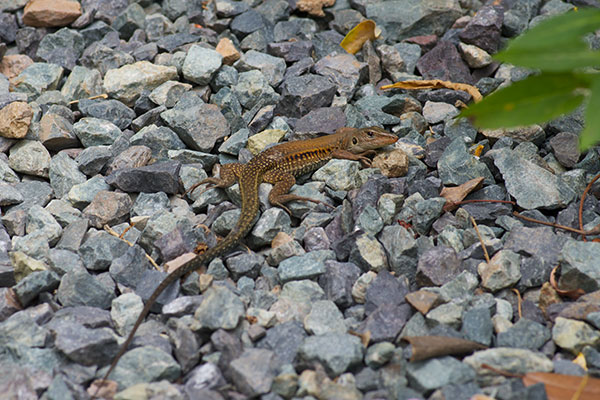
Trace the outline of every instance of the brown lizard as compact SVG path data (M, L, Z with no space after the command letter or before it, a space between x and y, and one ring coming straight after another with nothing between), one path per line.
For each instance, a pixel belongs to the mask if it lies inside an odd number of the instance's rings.
M274 185L268 196L271 205L280 207L290 213L284 203L295 200L301 200L322 203L318 200L287 193L296 182L295 178L315 170L334 158L356 160L367 166L371 165L368 155L376 154L374 150L396 142L398 137L377 127L359 129L346 127L339 129L333 134L311 139L287 142L268 148L250 160L247 164L233 163L221 165L220 178L206 178L198 184L210 183L213 187L226 188L238 181L240 187L242 203L240 216L236 225L222 241L202 254L194 257L169 274L159 285L149 298L125 341L121 346L101 382L105 382L130 344L136 331L141 324L156 300L166 287L184 275L199 268L212 260L236 247L253 226L259 211L258 187L263 181ZM95 397L103 383L96 388Z

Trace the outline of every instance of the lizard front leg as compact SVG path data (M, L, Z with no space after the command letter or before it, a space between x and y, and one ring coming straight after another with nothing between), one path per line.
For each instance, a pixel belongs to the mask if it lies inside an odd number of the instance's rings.
M219 174L219 178L211 177L204 179L190 187L184 194L191 193L199 186L206 183L211 184L203 192L211 188L226 188L236 183L237 178L240 174L244 164L236 163L230 163L221 165Z
M360 161L363 166L367 168L371 166L371 160L366 156L372 156L378 153L374 150L368 150L361 153L356 154L349 151L340 149L337 149L332 152L332 157L338 159L347 159L351 160Z
M309 201L318 204L324 204L330 207L333 207L331 205L320 200L318 200L307 197L289 194L289 191L296 182L295 177L290 173L276 169L274 169L267 172L263 175L263 181L274 185L268 196L269 201L272 205L277 206L283 209L292 217L291 211L283 204L295 200L300 201Z

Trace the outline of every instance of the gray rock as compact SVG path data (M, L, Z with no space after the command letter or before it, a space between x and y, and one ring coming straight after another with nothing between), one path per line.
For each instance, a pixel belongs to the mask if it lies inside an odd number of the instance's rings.
M106 225L113 225L127 220L132 203L130 196L126 193L122 193L107 191L99 191L94 197L91 203L82 211L84 216L89 220L91 225L101 230Z
M434 358L429 360L409 363L407 367L407 376L410 385L420 391L428 391L436 389L449 384L464 383L475 379L476 375L474 370L469 365L459 361L452 357L448 356Z
M150 216L161 210L169 210L169 200L167 195L163 192L158 192L156 193L140 193L133 204L131 211L131 216Z
M279 98L279 96L269 84L267 79L259 70L252 70L250 71L239 73L239 78L237 84L232 88L233 94L244 108L248 109L252 109L270 104L275 104Z
M78 104L79 109L85 117L90 117L99 119L109 121L115 125L120 129L124 129L129 127L136 115L135 112L120 101L112 99L106 100L97 99L99 100L81 99Z
M600 333L592 328L586 322L559 317L558 316L552 329L552 338L555 344L564 349L569 351L574 354L578 354L585 345L596 346L600 341Z
M47 178L48 176L51 158L49 153L46 149L40 142L31 140L22 140L10 148L8 163L9 167L15 171L30 175L38 176Z
M465 28L459 33L459 37L463 42L474 45L490 53L495 53L500 48L500 40L501 30L504 14L504 10L500 8L491 6L486 6L481 8L469 22Z
M104 177L100 175L97 175L87 180L82 183L73 185L68 192L65 198L68 201L76 208L82 210L89 205L100 192L110 191L110 185L107 184Z
M455 278L463 269L461 259L460 261L454 249L442 246L436 246L424 252L419 258L416 275L416 281L419 287L430 286L441 286Z
M321 59L312 67L315 73L326 77L337 86L337 93L341 96L347 98L351 98L361 81L366 78L367 70L367 63L362 63L357 61L354 55L343 53L345 54L329 55Z
M371 342L393 341L398 335L404 327L406 323L409 319L412 312L411 307L406 304L396 305L390 303L384 304L378 307L373 311L369 315L360 325L357 330L360 333L365 334L370 331Z
M389 267L384 248L378 240L366 232L356 237L349 254L348 261L353 263L365 270L369 270L377 272L388 269Z
M216 141L230 134L230 128L228 122L220 111L217 106L210 104L205 104L196 93L186 92L181 98L175 107L161 113L161 117L171 129L177 133L182 141L194 150L205 151L210 151L214 146Z
M282 90L281 98L275 109L275 113L295 117L300 117L308 113L309 111L319 107L326 107L330 105L337 90L336 86L323 76L309 74L297 77L292 77L285 79L281 86Z
M146 257L146 253L137 245L128 248L123 254L111 261L109 269L110 276L113 278L116 283L135 289L147 270L153 268Z
M147 146L151 150L153 158L160 159L167 159L169 150L181 150L186 148L185 144L179 138L175 132L167 127L163 126L158 127L154 125L150 125L139 130L135 135L131 137L130 142L133 145Z
M276 87L283 80L283 76L286 68L286 64L284 60L280 58L253 50L249 50L234 65L238 71L243 72L256 69L261 71L264 76L272 87Z
M112 154L109 146L93 146L83 150L75 159L80 171L88 176L92 176L98 174L112 157Z
M478 267L478 272L482 280L482 286L485 288L494 292L511 286L517 282L521 277L520 267L521 265L521 260L519 255L509 250L500 250L491 258L490 263L480 263Z
M526 209L545 208L552 209L566 206L574 198L575 194L560 178L546 170L522 158L514 152L509 149L505 149L494 150L493 156L495 165L498 167L504 179L508 191L516 200L518 205Z
M291 321L279 324L267 330L266 336L258 342L257 347L269 349L273 351L282 364L290 363L294 361L298 350L307 336L306 332L300 323L296 321Z
M253 279L257 278L261 268L264 264L264 257L258 254L252 253L245 253L228 258L226 262L227 268L231 273L234 280L236 280L243 276L246 276Z
M57 274L51 271L35 271L23 279L16 285L13 288L17 297L22 305L26 306L37 297L40 293L52 291L58 287L60 280Z
M331 250L318 250L301 255L294 256L282 261L278 268L278 273L279 277L283 283L294 280L308 279L315 278L324 273L326 268L324 263L328 260L335 260L335 256Z
M194 316L203 328L212 330L221 329L232 329L236 327L240 319L245 313L245 308L240 298L225 287L213 287L205 292L203 301L199 308L195 312Z
M56 220L63 228L72 223L81 220L81 212L70 205L68 201L62 200L54 199L44 208L51 213ZM63 236L66 234L63 232Z
M124 354L111 376L119 384L119 389L123 389L139 383L154 381L163 379L172 380L179 378L181 371L180 367L171 356L163 351L152 346L144 346L133 349Z
M55 64L70 70L72 70L82 53L85 47L84 37L78 31L71 29L65 27L51 34L47 34L40 42L37 52L37 57L49 63Z
M463 139L455 139L448 146L440 158L438 164L438 170L440 177L445 185L459 185L478 177L484 177L486 183L493 183L493 178L487 166L469 153Z
M58 290L58 299L63 306L74 306L87 305L104 309L109 308L114 295L113 290L108 288L102 284L93 276L86 272L77 271L66 273L62 278Z
M143 8L137 3L133 3L128 6L120 13L114 19L111 25L115 29L126 39L129 39L133 34L136 29L144 29L145 15Z
M305 339L298 351L298 355L301 360L309 363L314 361L318 361L322 363L327 373L332 377L336 377L354 366L358 365L362 361L363 353L363 348L358 337L347 334L330 333L324 335L314 336L310 336Z
M27 211L26 222L26 233L31 233L35 231L46 237L48 242L52 245L56 243L62 234L62 228L50 213L39 205L34 205Z
M126 168L118 169L106 178L107 183L114 186L125 192L144 192L148 193L163 192L170 194L179 192L179 172L181 163L173 161L165 161L142 167L134 168Z
M11 342L17 343L27 347L45 347L48 343L50 331L45 327L39 326L28 312L22 311L14 314L0 323L0 345L3 347Z
M51 159L49 167L49 176L51 185L57 198L61 198L69 192L73 186L85 182L87 178L84 174L80 172L77 163L64 152L60 152Z
M131 63L122 67L108 70L105 75L103 84L109 96L121 101L127 105L132 105L144 90L150 90L169 80L177 79L177 71L176 67L156 65L146 61L138 61L140 62Z
M309 334L316 335L321 335L329 333L345 333L347 328L344 322L344 318L342 314L335 304L329 300L321 300L314 303L310 312L304 320L304 327Z
M196 45L192 45L188 51L182 68L184 78L199 85L205 85L209 83L214 73L221 67L223 58L221 54L214 50Z
M73 129L75 133L84 146L87 147L113 144L115 140L121 136L122 134L121 130L111 122L101 119L91 117L83 118L73 125Z
M485 364L515 374L521 374L531 372L549 372L553 370L553 363L547 358L542 353L525 349L503 348L494 348L492 349L478 351L469 356L464 358L462 362L473 368L477 373L477 379L487 385L501 382L506 379L490 372L490 370L482 367Z
M16 78L15 92L24 93L28 96L28 101L33 100L46 90L56 90L63 75L63 68L58 65L47 63L33 63L24 69Z
M465 312L462 317L462 322L461 331L466 339L470 340L489 346L491 343L493 335L493 326L489 308L484 307L475 307Z
M421 75L426 79L434 79L449 80L453 82L459 82L472 84L474 80L470 72L469 67L463 59L455 46L452 42L445 40L440 40L434 48L423 55L417 62L417 68Z
M247 349L237 358L230 363L230 373L237 389L244 394L253 397L270 392L276 369L275 355L272 351L264 349Z
M499 347L504 347L523 348L533 350L537 350L543 346L551 337L551 331L543 325L526 318L521 318L511 327L505 331L499 332L497 342Z
M390 264L390 269L397 274L404 274L412 279L416 276L417 260L417 243L413 234L403 227L399 225L385 226L380 236L380 240L384 247L388 255L388 260Z
M349 306L353 303L352 294L352 286L360 275L360 269L355 265L351 263L341 263L334 260L325 261L326 268L326 272L318 278L319 285L323 288L328 299L332 301L341 308L345 308Z
M129 246L124 241L103 231L96 231L98 232L88 234L86 239L79 249L79 253L87 269L92 270L100 271L108 269L113 259L119 257L129 250Z
M109 362L114 356L118 350L118 344L114 335L110 330L105 328L97 329L89 329L82 325L74 323L63 323L61 324L55 324L52 328L53 333L56 335L55 344L57 348L70 359L82 365L89 366Z
M561 250L558 257L561 267L561 276L559 280L559 287L563 290L574 290L581 289L588 293L600 289L600 276L595 265L595 261L600 250L600 244L593 242L583 242L572 240L567 240Z
M256 223L251 232L250 237L251 243L256 246L262 246L270 244L276 235L280 232L290 232L291 228L291 220L288 214L280 208L272 207L264 212Z
M61 92L67 101L71 101L88 98L102 93L102 79L99 71L95 69L91 69L77 65L71 68L71 72L67 78L61 90Z
M69 272L76 271L85 271L82 260L76 252L58 248L54 248L50 250L48 263L51 270L61 276Z

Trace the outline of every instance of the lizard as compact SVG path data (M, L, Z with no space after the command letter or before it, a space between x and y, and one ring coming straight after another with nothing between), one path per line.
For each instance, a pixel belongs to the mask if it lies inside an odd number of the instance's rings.
M254 157L247 164L237 163L222 164L220 169L219 178L211 177L202 180L196 185L207 184L217 188L226 188L238 181L242 200L240 216L234 228L217 245L186 261L178 268L165 277L150 296L127 337L120 347L109 368L96 389L95 397L132 341L137 330L144 320L159 295L171 284L186 274L195 270L235 248L252 228L259 211L258 187L263 181L273 185L268 197L270 204L281 208L292 214L284 204L291 201L307 201L318 203L322 201L287 193L296 182L295 178L315 170L334 158L356 160L364 166L370 166L370 160L367 156L374 156L376 149L395 143L399 137L378 127L358 128L342 127L332 134L310 139L286 142L266 149Z

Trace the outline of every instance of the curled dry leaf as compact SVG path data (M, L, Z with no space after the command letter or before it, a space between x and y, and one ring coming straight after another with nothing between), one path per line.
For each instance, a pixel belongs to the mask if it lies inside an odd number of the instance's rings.
M441 197L446 198L446 203L443 208L444 211L448 212L453 210L458 207L457 203L461 201L469 194L474 191L479 190L482 186L484 180L483 176L478 178L472 179L458 186L454 187L444 187L440 193Z
M580 288L572 290L563 290L558 288L558 284L555 276L558 266L551 271L550 278L550 284L559 295L567 297L574 299L577 299L586 293L584 290Z
M390 85L382 86L381 89L385 90L394 88L411 90L434 89L445 88L455 90L461 90L469 93L475 102L479 102L482 98L482 96L478 89L474 86L462 83L458 83L434 79L435 80L408 80L394 83Z
M532 372L525 375L522 379L525 386L530 386L539 383L544 383L548 400L571 400L578 390L582 389L578 398L580 400L595 400L600 399L600 379L594 378L587 376L576 376L551 373L537 372Z
M345 49L349 53L354 54L359 51L367 40L373 40L379 37L381 32L373 20L364 20L355 26L353 29L349 31L340 44L341 47Z
M408 336L401 339L410 343L412 347L412 354L410 360L411 362L425 360L430 358L448 355L457 355L470 353L474 351L486 349L487 347L479 343L463 339L443 336Z

